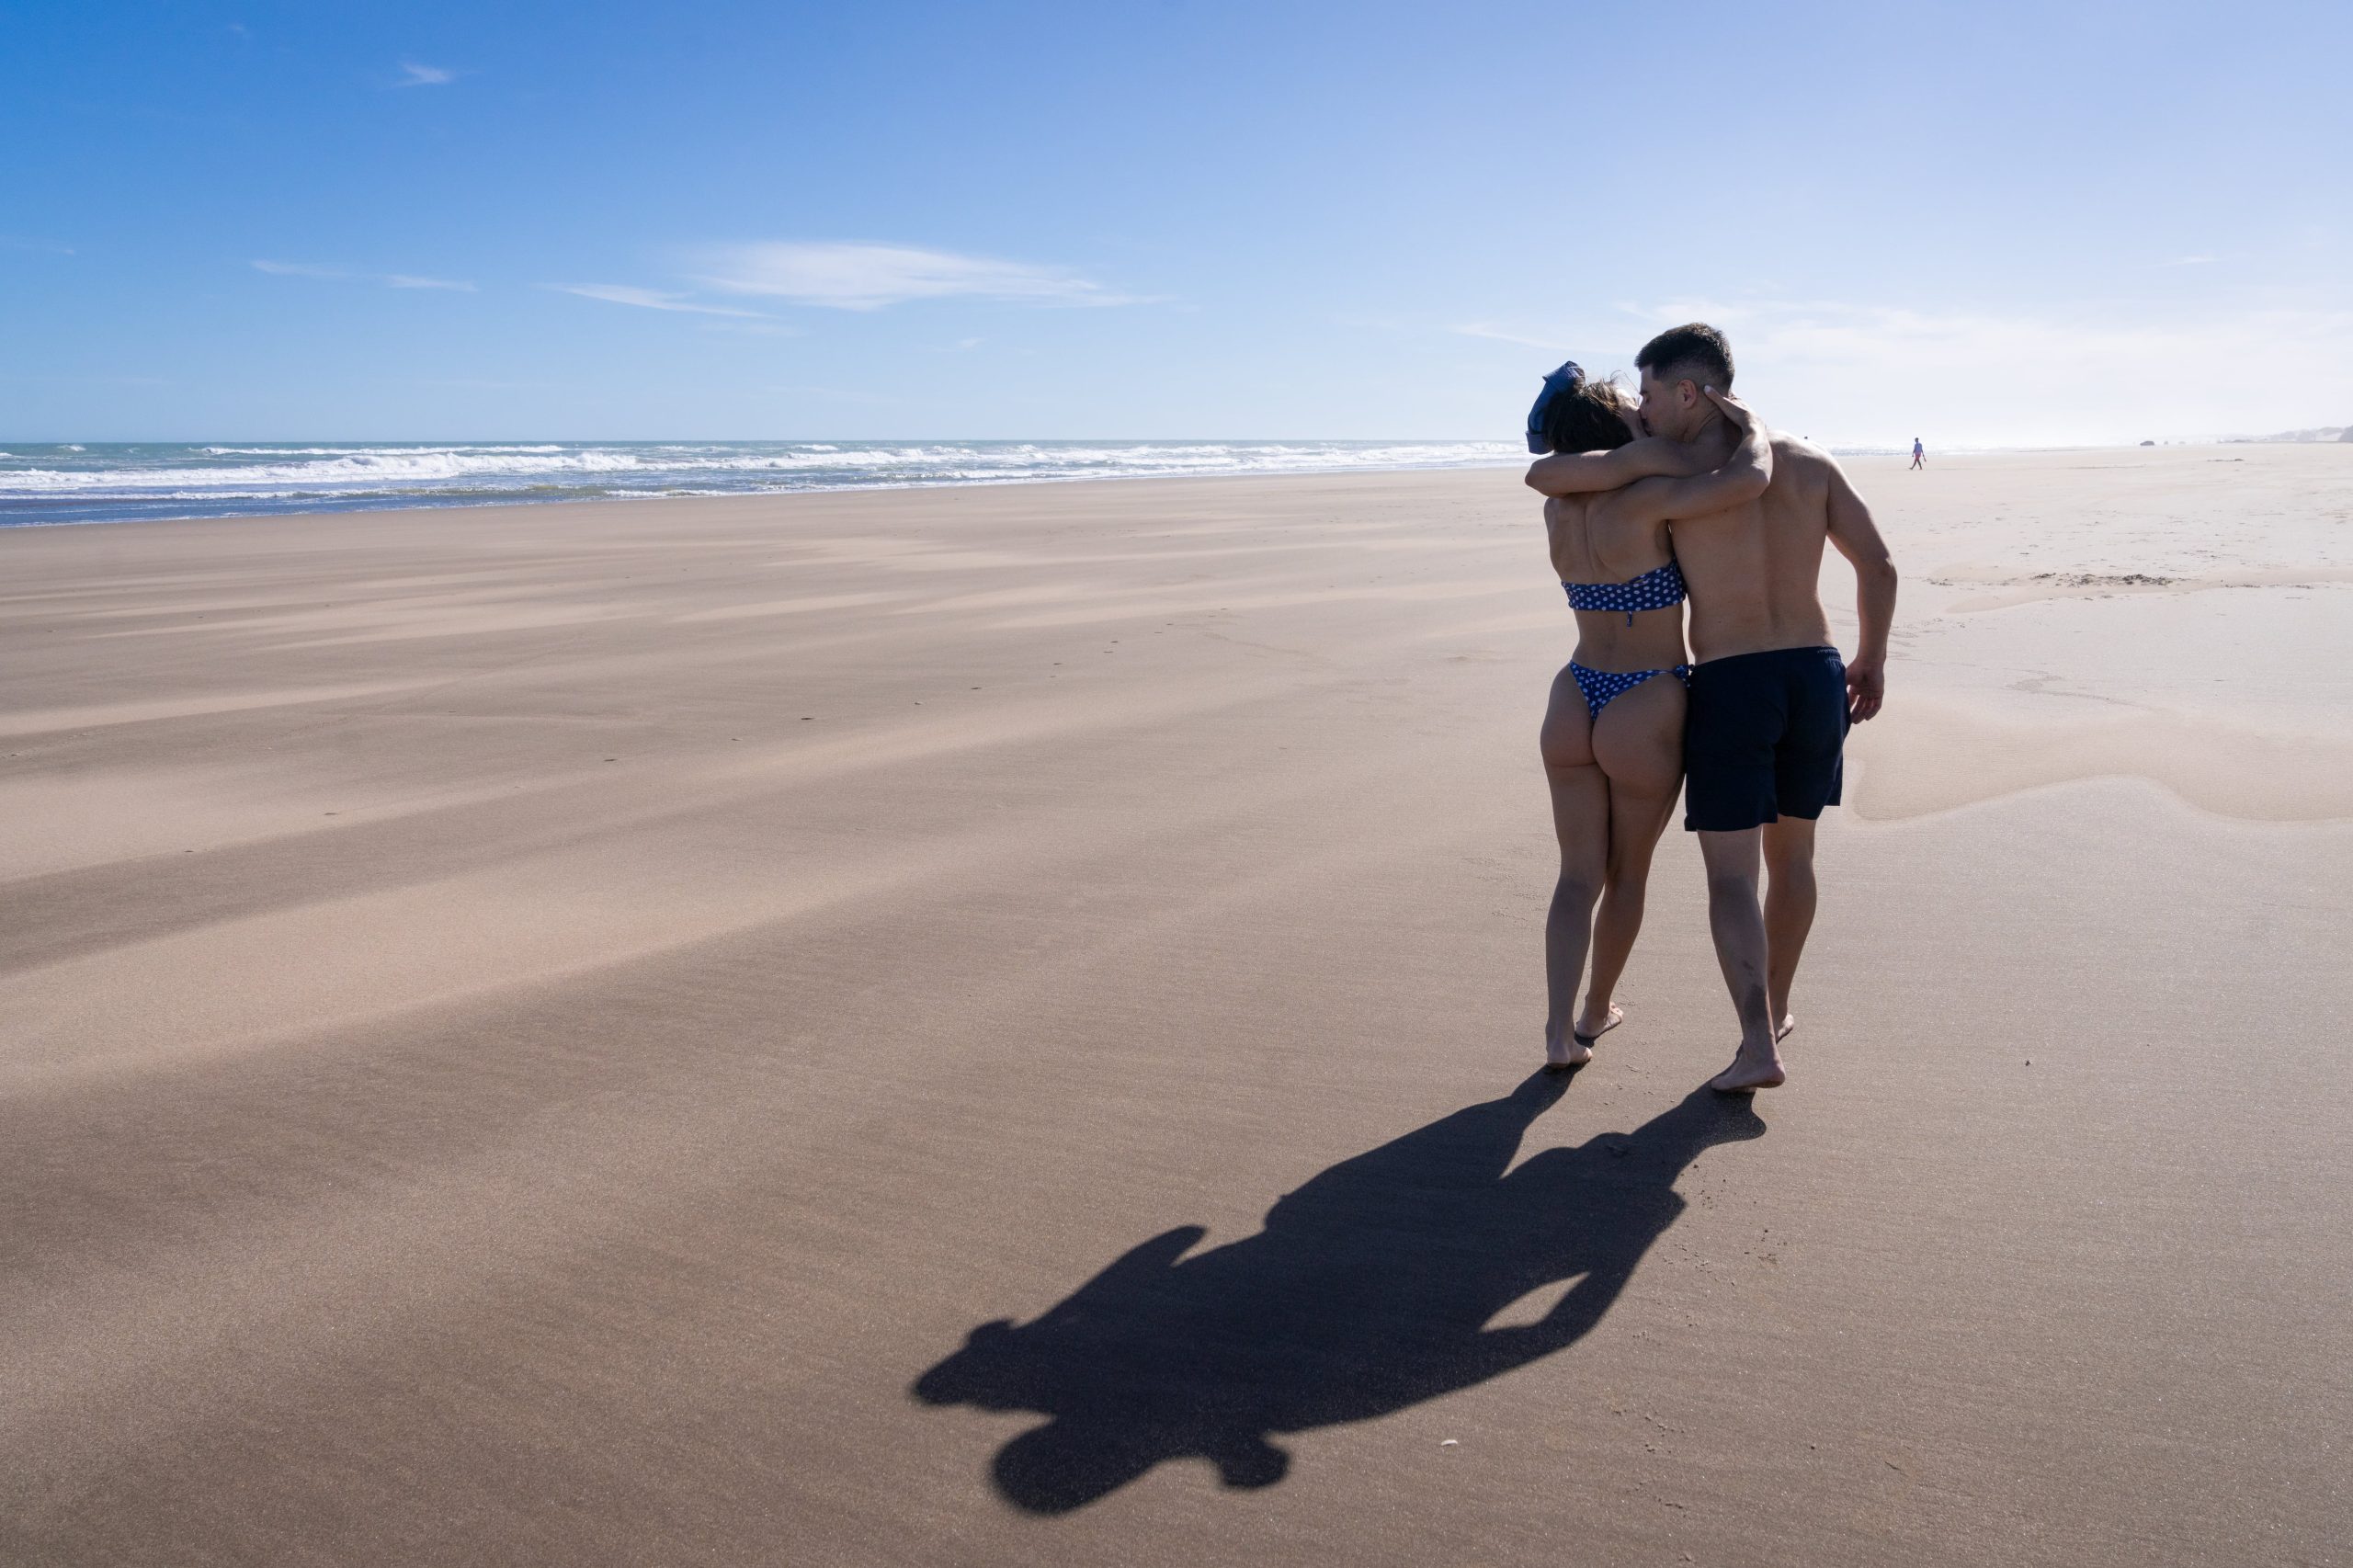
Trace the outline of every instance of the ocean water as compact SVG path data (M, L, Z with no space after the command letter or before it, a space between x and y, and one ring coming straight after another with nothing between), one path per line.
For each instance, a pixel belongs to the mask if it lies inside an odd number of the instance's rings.
M755 442L321 443L0 444L0 526L661 496L718 495L1108 478L1279 473L1504 465L1526 460L1518 442L1365 441Z

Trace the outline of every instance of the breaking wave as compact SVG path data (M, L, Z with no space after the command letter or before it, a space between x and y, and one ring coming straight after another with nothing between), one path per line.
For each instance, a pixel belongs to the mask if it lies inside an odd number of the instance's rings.
M0 523L75 522L404 506L421 506L687 494L720 494L1136 477L1149 478L1475 466L1518 461L1522 455L1512 442L1246 441L976 442L635 443L135 444L23 446L0 455Z

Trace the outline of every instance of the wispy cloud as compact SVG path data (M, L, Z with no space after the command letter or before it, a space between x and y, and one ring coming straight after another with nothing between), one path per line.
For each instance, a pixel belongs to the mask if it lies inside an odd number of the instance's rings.
M400 65L405 76L392 85L397 87L408 87L448 85L456 80L459 73L453 70L404 61Z
M767 242L713 248L699 256L699 282L724 292L778 298L798 304L868 312L915 300L963 297L1053 306L1108 306L1147 302L1064 269L900 245L821 242Z
M2185 256L2170 259L2161 264L2166 267L2175 267L2208 265L2217 259L2211 255L2199 254Z
M477 391L506 392L563 389L571 390L567 383L540 380L508 380L463 377L421 377L407 379L411 384Z
M1728 301L1687 299L1627 308L1644 318L1651 331L1696 319L1722 326L1739 349L1769 354L1779 359L1825 364L1908 363L1946 369L1988 368L2025 373L2037 365L2070 363L2071 373L2142 364L2186 377L2199 355L2227 362L2255 349L2281 345L2302 333L2334 341L2353 330L2353 310L2268 308L2191 318L2170 312L2164 320L2054 319L1961 311L1934 312L1843 301Z
M766 337L799 337L806 335L800 328L778 323L767 318L746 320L726 319L703 320L696 324L699 330L727 335Z
M1922 311L1849 301L1684 299L1620 307L1635 321L1608 331L1609 341L1638 341L1664 326L1708 320L1727 332L1752 402L1783 427L1837 439L1905 440L1916 426L1959 440L2037 444L2269 430L2313 423L2309 409L2353 406L2353 310L2322 300L2143 316L2111 312L2055 316L1975 311ZM2313 376L2290 381L2227 373L2230 368L2313 365Z
M73 247L52 242L25 237L0 235L0 250L22 251L67 256L77 254Z
M176 383L164 378L142 375L40 375L0 373L0 381L27 384L150 387L170 386Z
M374 274L308 264L256 259L250 264L256 269L267 274L366 283L403 290L433 290L472 292L478 290L473 282L407 274Z
M594 300L653 310L688 312L726 317L761 319L760 312L698 302L686 294L624 285L598 284L546 284L544 288Z
M859 390L845 389L818 385L777 385L765 390L773 394L807 396L831 401L869 404L894 404L904 403L904 399Z
M1454 326L1451 330L1458 335L1496 341L1553 352L1564 351L1564 347L1558 339L1529 335L1483 324L1473 324Z

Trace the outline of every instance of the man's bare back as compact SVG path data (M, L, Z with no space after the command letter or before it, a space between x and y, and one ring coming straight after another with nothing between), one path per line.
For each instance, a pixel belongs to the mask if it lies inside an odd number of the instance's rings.
M1834 461L1819 449L1777 432L1772 438L1773 461L1769 483L1762 496L1710 515L1672 520L1670 535L1690 594L1689 637L1695 663L1770 650L1827 645L1833 638L1818 589L1824 546L1852 492Z
M1689 641L1694 663L1775 650L1828 646L1833 635L1818 592L1824 545L1832 542L1858 571L1859 642L1847 668L1857 722L1876 714L1883 687L1886 632L1893 608L1894 573L1869 510L1830 455L1796 437L1772 434L1770 478L1762 494L1721 509L1670 517L1670 537L1689 593ZM1657 434L1610 455L1628 474L1697 475L1722 469L1740 444L1742 432L1718 415L1680 440ZM1672 477L1634 479L1629 495L1671 483Z

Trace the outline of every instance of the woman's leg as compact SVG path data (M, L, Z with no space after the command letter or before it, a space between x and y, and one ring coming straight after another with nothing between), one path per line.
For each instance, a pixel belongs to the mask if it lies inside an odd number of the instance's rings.
M1590 1037L1611 1026L1617 1013L1611 1002L1643 918L1647 880L1654 852L1669 819L1681 782L1685 687L1676 676L1662 673L1610 702L1593 728L1593 751L1607 781L1609 802L1609 838L1604 891L1594 929L1591 982L1576 1030Z
M1585 965L1594 904L1601 891L1607 869L1609 806L1607 782L1595 760L1586 701L1569 670L1563 668L1554 681L1540 740L1561 855L1561 869L1545 926L1548 1013L1544 1037L1548 1064L1566 1067L1588 1061L1592 1052L1571 1038L1576 991Z

